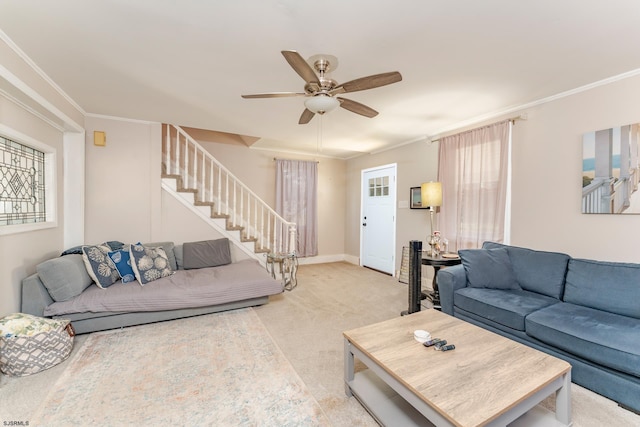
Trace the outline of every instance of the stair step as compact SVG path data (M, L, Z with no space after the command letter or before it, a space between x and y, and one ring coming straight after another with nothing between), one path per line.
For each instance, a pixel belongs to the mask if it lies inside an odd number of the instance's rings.
M192 193L194 194L198 192L198 190L196 189L192 189L188 188L178 187L177 190L178 192L187 193Z
M196 206L207 206L214 207L215 205L215 203L214 202L202 201L195 201L194 204Z
M180 175L166 174L162 174L162 178L169 179L173 179L175 183L173 186L175 188L182 188L183 186L182 178Z
M216 194L215 198L210 190L205 190L206 183L201 185L187 174L208 170L205 166L206 160L210 162L211 172L207 176L214 181L216 174L220 177L226 169L193 140L178 127L167 124L164 135L172 138L163 143L163 156L168 156L172 158L163 158L161 169L162 187L185 206L201 219L205 221L222 235L227 237L232 241L245 253L265 265L267 260L262 254L271 252L268 247L262 247L262 244L270 246L272 236L254 237L258 231L255 224L250 226L251 219L241 220L239 225L233 225L240 216L236 210L236 178L225 174L227 180L225 194L227 202L220 198L221 194ZM240 206L242 207L243 197L256 197L257 201L251 204L264 203L249 191L249 195L244 196L244 184L240 183ZM188 165L175 159L172 154L179 154L184 146L188 147L184 159L189 161ZM229 206L229 179L233 179L233 206ZM198 161L202 160L202 168L193 165L194 159ZM205 178L196 174L198 180ZM222 190L218 183L218 193ZM279 221L283 221L282 217L277 216ZM174 173L167 173L169 170Z
M165 174L163 173L161 177L163 178L172 179L181 179L181 176L176 174Z
M194 205L195 208L204 215L207 216L210 214L210 207L206 206L204 206Z

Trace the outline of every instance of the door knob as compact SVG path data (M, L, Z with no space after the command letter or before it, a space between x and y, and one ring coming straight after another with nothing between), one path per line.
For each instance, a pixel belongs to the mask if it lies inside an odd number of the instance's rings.
M368 224L364 223L361 225L365 226Z

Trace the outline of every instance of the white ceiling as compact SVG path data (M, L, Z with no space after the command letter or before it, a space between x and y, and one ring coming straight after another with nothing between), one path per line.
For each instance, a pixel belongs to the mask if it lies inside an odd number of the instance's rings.
M0 28L55 82L88 113L169 123L261 138L253 147L314 153L346 158L362 153L374 152L429 136L484 118L607 78L640 69L640 3L636 0L482 0L228 0L100 0L0 1ZM296 49L305 58L322 53L337 56L339 65L331 77L341 83L364 76L390 71L400 71L404 80L393 85L341 95L376 109L380 114L371 120L340 108L304 125L297 125L305 97L242 100L241 94L281 91L303 92L304 81L292 70L279 51Z

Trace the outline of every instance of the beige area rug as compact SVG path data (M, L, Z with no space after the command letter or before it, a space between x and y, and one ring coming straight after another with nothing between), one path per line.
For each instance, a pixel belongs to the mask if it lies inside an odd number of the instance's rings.
M308 426L329 424L320 407L270 336L253 309L245 309L118 330L91 334L67 367L35 415L30 425L62 426L79 425L155 425Z
M198 408L187 414L185 394L211 393L216 390L222 399L227 391L227 385L220 386L220 381L236 371L249 372L255 368L246 364L246 354L262 354L262 343L276 341L276 356L272 356L290 377L290 365L307 387L295 382L305 394L294 393L296 397L311 400L306 392L310 392L322 409L322 416L312 412L308 424L372 427L378 426L354 397L346 397L344 389L344 352L342 331L397 317L408 305L407 286L395 278L364 268L342 262L325 264L301 265L298 271L298 286L292 291L270 297L268 304L253 309L268 331L250 332L234 322L246 322L247 316L238 317L204 316L127 329L122 331L77 336L72 356L65 362L49 370L28 377L8 377L0 374L0 422L18 420L31 426L50 425L160 425L156 418L141 421L134 418L139 410L165 411L167 420L175 419L177 425L268 425L268 419L249 418L266 399L256 403L252 399L261 394L281 396L283 388L279 381L274 380L268 384L253 382L255 378L264 379L268 375L250 372L248 384L239 385L247 392L238 392L228 399L230 407L213 400L204 403L207 412L218 416L209 423L196 421L202 409ZM572 383L573 427L640 427L640 416L618 407L616 403ZM147 398L131 391L131 378L148 372L156 385L161 383L166 395ZM169 333L177 347L184 329L200 339L183 345L179 352L168 354L170 345L155 345L157 350L146 352L136 349L148 340L167 341L162 338ZM102 363L109 368L109 372L92 374L97 384L80 384L91 393L64 391L74 376L88 369L100 371ZM118 416L123 422L101 422L93 411L98 407L108 407L99 401L104 398L116 400L109 412L123 412ZM197 373L203 366L189 358L192 353L204 354L201 359L214 360L219 366L200 377L190 371L187 359ZM95 335L110 339L103 350L83 346ZM239 361L229 356L216 356L219 349L224 352L226 340L235 348L244 349L238 353ZM67 421L63 413L55 415L57 398L72 415ZM197 384L187 390L178 380L180 376L190 378ZM123 339L128 344L119 346L118 337L138 329L135 338ZM236 330L241 338L228 338L234 334L223 334L219 329ZM299 419L285 420L282 425L305 424ZM77 411L87 413L87 422L73 415ZM248 411L247 420L237 415L236 411ZM96 364L83 367L92 358L100 361ZM544 406L553 408L553 399L548 399ZM236 362L244 362L244 368L238 368ZM231 418L223 419L225 413L233 414ZM227 367L225 359L235 365ZM110 364L101 359L114 359ZM260 322L249 322L253 327ZM356 368L365 368L360 362ZM118 392L110 393L112 386Z

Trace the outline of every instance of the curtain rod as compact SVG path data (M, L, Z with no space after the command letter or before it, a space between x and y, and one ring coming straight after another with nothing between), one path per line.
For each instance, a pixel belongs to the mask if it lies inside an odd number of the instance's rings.
M274 157L273 160L273 161L282 160L286 160L303 161L308 161L306 160L289 159L287 159ZM314 162L319 163L321 162L317 160Z
M513 125L517 121L523 120L527 120L527 114L523 114L521 115L520 115L509 118L490 124L476 128L470 129L466 131L460 132L458 134L469 132L486 127L491 126L497 123L500 123L506 121L510 121ZM429 137L427 137L426 142L430 144L434 143L435 142L439 142L442 137L440 137L435 138L437 139L432 139ZM447 135L443 136L443 137L457 135L455 134L450 134L452 135Z

